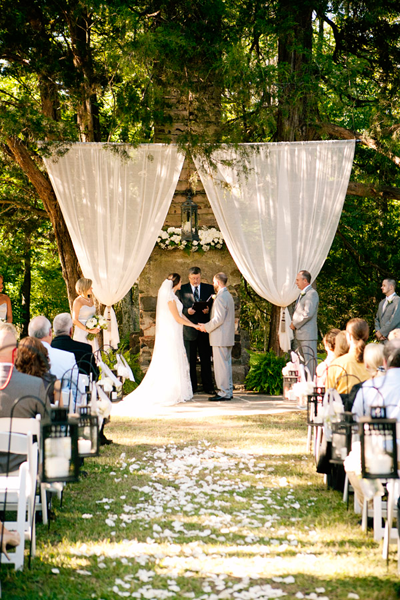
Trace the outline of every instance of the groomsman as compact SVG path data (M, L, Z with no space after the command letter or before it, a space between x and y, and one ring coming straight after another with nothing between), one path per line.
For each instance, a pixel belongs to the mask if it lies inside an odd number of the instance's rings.
M227 401L232 400L233 394L232 367L231 360L232 348L234 345L235 323L235 311L233 298L226 287L227 277L224 273L219 273L214 276L213 281L216 296L211 311L211 318L209 322L202 325L202 329L210 334L210 342L213 352L214 373L218 391L216 395L209 398L209 401Z
M190 376L192 385L193 393L196 393L198 388L196 367L197 361L197 355L199 355L200 361L202 383L205 393L211 394L214 393L214 386L212 377L211 362L211 351L208 333L199 331L191 327L183 326L184 343L190 368ZM193 306L195 302L206 301L214 294L214 289L212 285L201 282L201 269L198 267L191 267L188 274L189 283L183 284L177 294L183 305L183 314L191 321L196 324L207 323L210 319L210 308L212 301L211 299L208 307L201 310L195 310Z
M376 315L375 322L376 338L380 341L386 341L390 332L395 329L400 327L400 298L395 291L396 283L394 279L384 279L381 288L385 297L379 304L378 310Z
M300 294L296 302L295 309L292 318L292 322L290 326L294 333L294 348L300 351L309 370L312 378L314 378L317 361L317 342L318 338L317 317L319 301L318 292L311 287L311 274L305 270L301 270L296 277L296 285L300 290Z

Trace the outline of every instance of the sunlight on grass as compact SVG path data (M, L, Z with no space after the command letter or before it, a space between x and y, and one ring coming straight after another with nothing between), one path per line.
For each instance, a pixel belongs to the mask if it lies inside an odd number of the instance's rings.
M397 596L398 581L393 553L389 571L381 558L379 545L362 533L357 523L358 517L346 509L340 494L326 489L321 476L316 474L311 455L305 453L306 428L303 414L287 413L283 415L260 415L206 419L113 421L108 429L115 443L103 449L100 458L85 462L88 478L67 488L62 507L56 506L57 521L49 528L38 525L38 557L33 563L33 569L20 574L2 567L3 590L11 598L37 598L37 581L41 580L40 597L47 600L57 597L73 600L78 597L110 600L121 597L215 600L224 599L248 600L280 597L339 600L357 596L361 599L394 600Z

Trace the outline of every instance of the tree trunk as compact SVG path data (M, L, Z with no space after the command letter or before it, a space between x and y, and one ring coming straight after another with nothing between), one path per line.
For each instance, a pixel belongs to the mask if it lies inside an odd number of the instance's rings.
M78 100L77 109L77 121L80 131L82 142L99 142L101 139L98 104L96 92L96 83L93 66L91 40L92 16L90 12L86 7L82 7L77 15L74 11L64 12L70 35L72 56L74 65L81 78L81 82L77 87Z
M76 282L82 275L81 271L69 233L53 189L49 180L39 169L23 143L17 138L7 138L7 144L16 162L21 168L32 184L43 203L52 224L58 249L63 277L66 283L69 302L71 308L76 295L75 286Z
M312 7L288 0L280 0L280 12L282 20L278 43L279 100L278 105L276 141L307 141L313 139L316 130L312 124L317 110L311 85L310 70L312 46ZM279 330L280 307L273 305L271 310L270 333L268 348L274 350L277 354L281 353L278 334Z
M21 316L22 318L23 328L21 337L26 337L28 334L28 327L30 320L30 311L31 289L31 241L30 236L27 236L25 240L24 263L24 276L20 291Z

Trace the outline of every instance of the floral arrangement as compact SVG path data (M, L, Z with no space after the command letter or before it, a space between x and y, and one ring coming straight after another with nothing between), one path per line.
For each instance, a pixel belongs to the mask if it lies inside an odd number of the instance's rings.
M108 325L106 318L100 315L93 315L93 316L89 318L86 322L86 327L89 329L93 329L98 328L103 329L101 330L107 329ZM96 334L92 333L88 333L87 338L90 341L96 338Z
M163 249L171 250L177 248L194 252L199 250L206 252L212 248L222 249L224 245L224 240L221 232L215 228L204 228L199 230L199 241L182 241L181 236L181 228L170 227L161 231L157 239L157 244Z

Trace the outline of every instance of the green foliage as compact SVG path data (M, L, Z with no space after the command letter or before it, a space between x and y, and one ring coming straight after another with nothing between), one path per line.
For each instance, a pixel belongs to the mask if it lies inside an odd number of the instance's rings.
M133 391L138 387L144 376L139 363L139 354L132 354L127 343L121 342L117 350L113 350L105 352L102 352L102 359L106 365L113 369L116 362L116 355L117 353L123 356L132 370L135 380L134 382L126 380L123 385L123 393L126 395Z
M287 361L287 357L279 357L272 351L265 353L260 353L250 352L250 369L245 381L245 386L247 390L251 390L269 395L282 395L282 369L285 365Z

